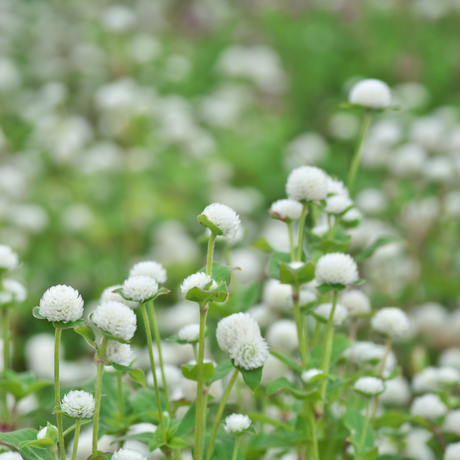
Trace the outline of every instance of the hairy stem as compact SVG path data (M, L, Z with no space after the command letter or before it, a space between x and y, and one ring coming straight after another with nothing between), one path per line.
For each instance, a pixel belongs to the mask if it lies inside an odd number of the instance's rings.
M2 316L2 323L3 345L3 350L4 370L7 370L11 368L10 355L10 339L9 320L10 308L4 308Z
M102 392L102 384L104 365L105 354L108 341L108 338L104 336L98 351L96 352L97 370L96 384L95 401L95 406L93 422L92 452L92 455L96 455L97 451L98 435L99 423L100 411Z
M236 436L236 438L233 452L232 459L232 460L236 460L238 455L239 447L241 436Z
M303 205L302 212L300 217L299 226L298 244L297 251L297 255L296 257L297 261L301 261L302 254L303 244L304 233L306 216L308 208L308 206L305 202Z
M298 284L293 287L293 294L292 294L294 314L297 331L298 340L298 344L303 366L305 369L308 361L308 346L305 339L304 330L304 326L303 316L300 310L299 301L300 289Z
M309 429L311 436L313 456L314 460L320 460L319 454L317 434L317 427L316 418L313 409L312 405L305 401L304 403L303 410L307 425ZM310 449L307 448L307 452L306 455L305 460L309 460Z
M211 276L214 247L216 236L214 233L211 233L208 243L207 259L206 270L206 275Z
M81 419L77 419L76 421L75 432L73 449L72 454L72 460L76 460L77 453L78 449L79 435L80 433Z
M292 228L292 224L293 223L289 222L287 224L289 239L290 246L291 262L294 262L296 258L294 243L293 233Z
M117 382L118 402L119 404L120 418L123 423L125 420L124 406L123 393L122 377L123 373L120 371L116 372L117 378Z
M59 367L60 357L59 355L61 338L62 334L62 329L56 328L55 331L54 363L54 374L55 396L55 405L58 406L60 405L60 386ZM61 460L65 460L65 445L64 441L63 428L62 415L59 413L56 414L58 433L59 445Z

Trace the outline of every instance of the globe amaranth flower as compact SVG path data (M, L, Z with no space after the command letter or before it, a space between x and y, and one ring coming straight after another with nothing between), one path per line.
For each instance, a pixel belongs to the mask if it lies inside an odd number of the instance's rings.
M344 292L341 296L340 301L342 305L346 307L351 317L354 317L364 315L371 311L371 304L368 296L361 291L355 289Z
M318 375L323 375L324 373L324 371L319 369L313 368L312 369L302 372L301 378L303 382L307 383L314 377Z
M61 410L71 417L76 418L91 418L93 415L95 407L95 400L92 394L82 390L75 390L71 391L64 396L61 403Z
M411 398L411 394L410 387L406 379L402 376L398 376L385 382L385 391L381 394L380 399L383 404L391 405L401 407L405 407Z
M354 383L354 390L366 396L370 397L378 395L385 390L385 386L382 380L378 378L374 377L361 377Z
M160 263L153 261L144 261L136 264L130 269L129 277L142 275L143 276L148 276L156 280L160 284L166 283L167 277L167 273L165 268Z
M255 369L263 366L269 355L269 350L266 341L260 336L246 340L242 340L239 345L232 349L229 354L234 361L235 365L247 369Z
M182 293L187 293L191 288L197 287L202 290L204 290L206 286L210 283L212 284L207 288L208 291L212 291L217 288L217 284L210 276L203 272L199 272L189 276L185 279L180 287Z
M355 84L352 88L349 94L349 103L360 105L364 107L375 109L382 109L388 107L391 102L391 93L390 89L386 83L377 79L364 79Z
M329 176L327 178L327 187L328 195L340 195L348 197L349 196L349 192L347 188L343 182L337 179L334 179Z
M42 439L46 437L47 429L47 427L46 427L42 428L42 429L38 431L37 435L37 439Z
M0 454L0 460L23 460L23 457L17 452L9 451L11 452L5 452Z
M326 198L326 206L323 210L327 213L336 215L341 214L349 208L354 205L353 201L347 196L343 195L334 195Z
M324 171L319 168L311 166L302 166L293 170L288 177L286 185L286 192L289 199L300 201L311 201L324 200L327 196L328 191L327 178L328 177Z
M356 263L350 255L342 253L330 253L325 255L324 255L318 260L315 271L315 278L319 285L326 284L334 284L349 285L359 280L359 277Z
M460 372L453 368L447 367L427 367L414 376L412 383L413 390L418 393L429 392L439 392L445 390L446 388L454 386L458 384L460 380Z
M123 366L129 366L132 361L132 352L130 344L124 344L114 340L109 340L107 344L106 351L106 357L107 361Z
M123 282L122 292L124 297L132 301L136 301L142 303L144 303L150 299L155 296L158 291L158 285L157 281L149 276L141 275L131 276Z
M208 220L222 231L224 237L231 239L235 237L240 227L241 222L239 217L234 210L227 206L219 203L213 203L205 208L201 215L205 215Z
M119 337L127 341L131 340L136 330L137 324L136 314L127 306L119 302L114 301L110 301L102 304L97 307L91 317L92 321L102 330L114 336Z
M287 319L282 319L272 323L267 330L266 335L267 341L271 348L274 348L282 351L291 352L298 348L297 328L294 321Z
M447 445L444 455L444 460L456 460L460 459L460 442L456 442L458 443L454 443Z
M46 291L40 301L39 310L39 314L50 321L67 323L79 320L83 314L83 307L84 303L78 291L66 285L58 285L50 288Z
M280 220L289 222L294 220L298 220L301 215L303 207L299 201L288 199L284 199L276 201L272 204L269 210L270 214Z
M410 411L413 416L420 416L425 418L432 419L445 415L448 411L447 407L442 401L438 395L429 393L428 394L415 398L411 406Z
M193 343L199 340L200 327L199 324L192 324L185 326L179 330L178 335L179 339L190 343Z
M348 310L342 305L337 303L334 311L334 315L332 321L334 326L338 326L344 323L344 322L348 317ZM315 313L321 316L325 319L328 320L331 314L332 310L332 303L324 303L315 308Z
M119 294L114 291L123 287L122 285L116 285L105 288L101 295L100 302L103 303L109 301L116 301L122 303L131 308L135 308L139 307L139 303L131 301L125 299Z
M27 295L27 291L25 287L19 282L15 280L11 279L3 279L3 291L0 291L0 304L6 304L4 303L14 302L18 303L22 302L26 299Z
M394 307L387 307L378 311L371 320L371 326L379 332L392 338L396 338L404 336L409 330L409 322L406 314L401 309Z
M13 269L17 267L19 263L19 258L16 252L13 251L9 246L5 245L0 245L0 269L7 270Z
M251 423L251 419L247 415L239 414L233 414L225 418L224 427L225 431L229 433L240 433L246 430L250 427Z
M112 459L113 460L147 460L145 456L139 452L135 450L130 449L122 448L113 454Z

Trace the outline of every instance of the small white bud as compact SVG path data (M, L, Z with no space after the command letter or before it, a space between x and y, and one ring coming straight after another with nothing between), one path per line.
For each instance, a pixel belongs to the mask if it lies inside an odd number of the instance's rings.
M187 342L192 343L197 342L199 339L200 328L199 324L191 324L186 326L185 326L179 330L178 335L179 339Z
M91 418L93 415L95 407L95 400L93 396L89 393L85 391L79 390L77 391L71 391L64 396L61 403L61 407L62 411L72 417L77 418Z
M189 276L185 279L180 287L182 293L186 294L191 288L197 287L203 291L209 283L213 283L207 288L208 291L212 291L217 288L217 284L210 276L203 272L199 272Z
M349 103L355 104L374 109L382 109L388 107L391 102L391 91L387 84L380 80L374 79L364 79L355 84L352 88L349 95Z
M233 414L227 417L226 416L224 427L225 431L229 433L240 433L249 428L251 424L251 420L247 415L239 414Z
M366 396L370 397L378 395L384 391L385 389L384 383L381 379L373 377L361 377L355 382L354 386L354 390Z

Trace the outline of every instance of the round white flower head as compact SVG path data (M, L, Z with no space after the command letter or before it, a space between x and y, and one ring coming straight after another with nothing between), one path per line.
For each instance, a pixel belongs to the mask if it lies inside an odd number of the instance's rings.
M15 280L6 278L8 279L3 279L3 292L0 292L0 304L12 302L16 302L18 303L22 302L26 299L27 295L27 291L25 287L19 282Z
M124 344L114 340L109 340L107 344L106 353L107 361L123 366L129 366L132 360L132 352L130 344Z
M230 356L234 361L235 365L248 370L258 368L263 366L269 355L269 350L266 341L260 336L259 336L248 339L242 340L229 352Z
M413 416L420 416L425 418L432 419L439 417L446 414L448 410L447 406L443 403L438 395L430 393L416 398L415 398L411 406L410 411Z
M247 415L239 414L233 414L227 417L226 416L224 427L225 431L229 433L239 433L249 428L251 424L251 420Z
M438 368L432 367L427 367L413 377L412 384L414 391L418 393L427 392L435 392L442 391L459 383L460 379L460 374L458 370L448 367L442 367Z
M145 456L141 453L135 450L122 448L113 454L112 459L115 460L147 460Z
M206 218L222 231L224 237L231 239L235 237L240 227L241 222L238 215L236 214L234 210L227 206L219 203L213 203L205 208L201 215L206 215Z
M68 322L78 321L83 315L83 307L84 303L78 291L68 286L62 285L58 285L50 288L46 291L40 301L39 310L40 315L48 319L48 321L69 323Z
M356 391L367 396L374 396L378 395L384 391L385 389L384 383L381 379L373 377L361 377L355 382L354 387L355 391Z
M301 376L301 379L306 383L311 380L315 376L324 374L324 371L314 368L303 372Z
M460 435L460 410L453 410L448 413L445 418L443 426L443 430L447 432L454 433L458 435Z
M132 301L135 301L143 303L147 301L153 297L158 291L158 285L157 281L149 276L141 275L131 276L128 279L124 281L122 291L124 296Z
M346 222L350 222L361 221L363 217L362 213L355 207L353 207L344 214L341 216L342 220Z
M355 84L352 88L349 94L349 103L355 104L374 109L382 109L388 107L391 102L391 93L390 89L386 83L377 79L364 79Z
M113 292L114 290L119 289L123 287L122 285L115 285L107 288L103 291L101 295L100 302L103 303L109 301L116 301L122 303L131 308L137 308L140 303L127 300L123 298L120 294Z
M167 277L167 273L165 268L160 263L153 261L144 261L136 264L132 267L129 273L130 277L135 276L148 276L156 280L160 284L166 283Z
M378 364L382 360L385 353L385 346L366 341L359 341L354 343L346 350L344 354L346 358L351 360L359 365L373 365ZM392 351L390 351L387 356L385 363L385 369L393 369L396 364L396 359Z
M348 196L342 195L334 195L326 198L326 206L324 211L329 214L335 214L333 215L342 214L346 210L351 207L354 203Z
M341 296L340 300L341 304L345 306L352 317L364 315L371 311L371 304L368 296L361 291L356 289L344 292Z
M192 324L185 326L179 330L178 335L179 339L187 342L191 343L195 342L199 340L199 336L200 328L199 324Z
M398 376L385 382L385 391L381 394L380 399L382 403L386 404L400 407L404 406L409 402L411 398L411 394L410 387L406 379L401 376Z
M371 322L372 327L379 332L392 338L396 338L404 336L409 330L409 322L406 314L401 309L394 307L387 307L378 311L372 319Z
M75 391L71 391L64 396L61 403L61 407L62 411L72 417L77 418L91 418L93 415L95 407L95 401L94 397L90 393L80 390Z
M212 282L211 286L208 289L209 292L217 288L217 284L210 276L203 272L199 272L189 276L185 279L180 287L182 293L186 294L191 288L197 287L203 290L208 284Z
M315 273L315 278L319 285L326 284L334 284L349 285L359 280L359 277L356 263L350 255L341 253L330 253L320 257L317 263Z
M348 310L342 305L337 303L334 311L333 324L334 326L338 326L344 323L344 322L348 317ZM331 314L332 308L332 303L324 303L315 308L315 313L319 315L328 320Z
M17 452L9 451L11 452L5 452L0 454L0 460L23 460L23 457Z
M247 313L236 313L224 318L219 321L216 331L216 336L219 347L224 351L230 352L242 339L249 339L260 336L260 328L256 321Z
M275 202L270 206L269 212L271 215L275 215L278 219L285 221L290 221L297 220L300 218L303 207L302 204L295 200L287 199L283 199Z
M447 445L444 455L444 460L459 460L460 458L460 442L459 442Z
M131 340L136 330L137 324L136 314L127 306L119 302L114 301L110 301L102 304L97 307L91 317L92 321L102 330L114 336L119 337L127 341Z
M331 195L338 195L349 196L349 192L347 188L343 182L337 179L334 179L329 176L327 178L328 194Z
M4 245L0 245L0 269L8 270L16 267L19 263L19 258L16 252L15 252L8 246Z
M268 329L266 335L267 341L271 348L273 348L287 352L291 352L298 348L298 341L296 325L294 321L287 319L283 319L273 322Z
M286 185L286 192L289 199L300 201L310 201L323 200L327 197L328 189L327 176L324 171L319 168L311 166L302 166L293 170L288 177Z
M47 427L46 427L42 428L42 429L38 431L37 435L37 439L42 439L46 437Z

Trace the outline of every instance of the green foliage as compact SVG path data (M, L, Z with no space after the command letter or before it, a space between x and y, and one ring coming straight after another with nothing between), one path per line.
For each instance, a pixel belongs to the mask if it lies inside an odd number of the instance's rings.
M27 443L37 441L37 431L32 429L24 429L6 433L0 433L0 441L7 445L18 449L21 444L24 446L21 450L21 454L24 460L53 460L51 454L44 448L31 445L26 445Z
M2 373L0 380L0 388L2 388L13 395L17 402L27 396L51 385L50 382L42 380L36 380L32 374L28 372L19 374L11 370L7 370Z
M186 364L182 366L182 374L185 378L190 380L197 381L198 379L198 364ZM215 369L213 363L203 363L203 380L206 381L212 378L214 374Z

